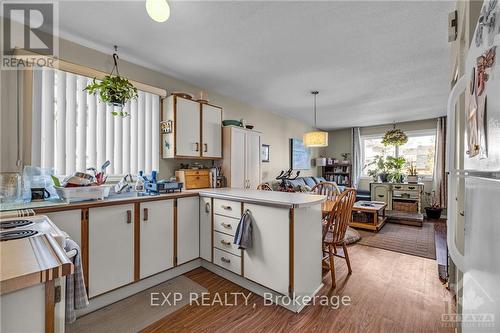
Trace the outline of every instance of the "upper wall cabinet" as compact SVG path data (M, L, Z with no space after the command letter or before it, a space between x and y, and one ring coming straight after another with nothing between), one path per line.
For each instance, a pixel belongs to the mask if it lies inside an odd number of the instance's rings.
M202 104L195 101L175 96L169 96L164 101L162 119L162 158L169 158L212 159L222 159L222 109L218 107L207 104Z

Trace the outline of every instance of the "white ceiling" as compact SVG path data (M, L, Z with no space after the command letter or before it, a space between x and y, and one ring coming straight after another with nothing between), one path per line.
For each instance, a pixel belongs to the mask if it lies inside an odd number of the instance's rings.
M269 111L292 117L312 124L312 98L309 93L312 89L321 91L318 97L318 127L325 129L372 125L429 118L444 115L449 86L450 61L449 46L447 42L447 15L454 7L454 2L443 1L423 2L357 2L349 1L313 2L281 1L277 2L235 1L209 2L171 2L171 18L165 23L156 23L147 16L143 1L74 1L60 3L60 35L92 47L109 50L113 44L119 45L122 58L138 62L209 90L215 91Z

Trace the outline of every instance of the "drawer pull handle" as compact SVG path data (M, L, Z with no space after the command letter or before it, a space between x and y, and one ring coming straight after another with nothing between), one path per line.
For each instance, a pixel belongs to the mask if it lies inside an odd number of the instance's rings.
M205 212L208 213L210 212L210 204L208 201L205 205Z
M224 258L226 257L221 257L221 261L225 263L230 263L230 259Z
M232 244L230 242L223 240L219 241L222 242L220 243L226 246L230 246Z
M221 207L226 210L232 210L232 207L231 206L223 205Z
M409 186L411 187L407 187L412 190L416 188L412 186Z
M383 198L385 196L383 195L378 195L378 197Z
M127 217L126 223L129 224L132 222L132 214L131 210L128 210L126 211Z
M195 151L198 152L199 152L199 143L195 143L196 147Z
M222 222L221 224L224 228L231 229L232 229L232 228L231 224L227 224Z
M396 189L401 189L401 186L395 186Z

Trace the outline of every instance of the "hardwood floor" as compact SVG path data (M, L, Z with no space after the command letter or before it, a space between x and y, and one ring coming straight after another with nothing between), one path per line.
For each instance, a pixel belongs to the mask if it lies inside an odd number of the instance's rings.
M450 311L451 297L447 290L439 283L436 261L365 246L356 245L348 247L354 274L347 276L347 267L344 260L336 258L337 289L330 294L329 290L331 283L329 274L325 275L324 286L319 294L328 295L350 296L351 305L334 308L317 304L308 306L298 315L278 306L264 306L262 298L253 294L248 301L250 305L226 306L217 305L211 306L188 305L146 328L143 332L259 332L399 332L453 332L455 329L442 326L441 315ZM214 293L249 292L201 267L185 275L191 279L206 288L213 298ZM235 301L230 296L229 301Z

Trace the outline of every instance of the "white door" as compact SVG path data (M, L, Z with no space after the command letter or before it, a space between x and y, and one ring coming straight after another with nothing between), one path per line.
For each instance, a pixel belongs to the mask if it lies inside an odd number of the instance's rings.
M251 248L244 251L243 259L244 265L244 277L271 289L283 294L288 294L289 276L289 210L285 208L278 208L248 204L244 204L244 210L249 209L253 218L252 223L253 242ZM311 246L317 246L315 243Z
M161 201L145 202L140 204L140 277L141 279L173 267L174 259L174 234L173 230L174 210L173 200L165 200Z
M245 168L245 131L240 129L232 128L231 131L231 164L230 187L235 188L245 188L246 183Z
M75 210L71 210L58 212L48 213L46 214L53 223L60 229L67 233L73 241L74 240L81 248L81 229L82 211L79 209Z
M200 233L199 216L199 197L189 197L187 198L181 198L177 199L177 264L179 265L199 257L200 253L199 245L200 245L199 237Z
M193 101L181 98L176 98L175 129L176 127L176 156L200 156L200 104Z
M261 147L260 142L260 137L259 133L251 132L246 132L246 170L247 188L256 189L260 183L261 175L260 177L261 156L260 151Z
M134 207L131 203L127 205L122 205L94 208L89 208L89 296L92 297L133 282L134 276Z
M212 244L212 209L211 198L201 197L199 199L200 225L200 257L208 261L212 260L211 256Z
M202 104L202 156L205 157L219 158L222 157L222 126L221 122L222 116L222 109L206 104Z

